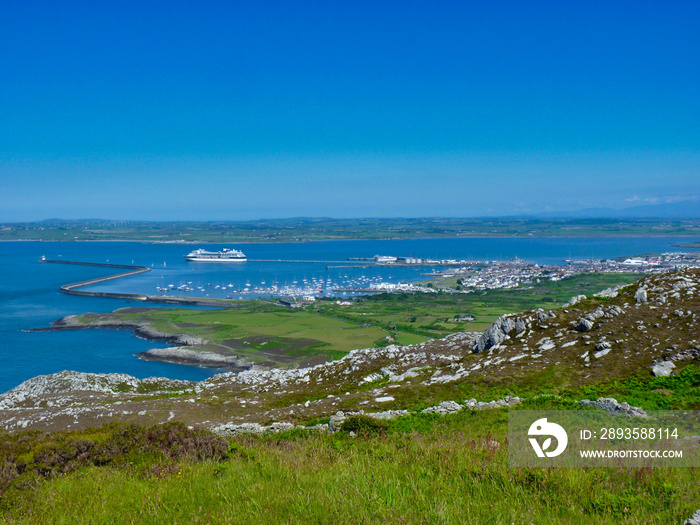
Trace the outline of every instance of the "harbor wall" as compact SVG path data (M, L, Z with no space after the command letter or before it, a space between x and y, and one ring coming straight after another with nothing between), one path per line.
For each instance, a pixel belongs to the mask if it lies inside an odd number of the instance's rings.
M108 281L132 276L150 271L150 268L142 266L84 262L42 259L38 262L47 263L102 267L124 269L128 269L129 271L67 284L60 287L60 291L65 294L88 297L94 297L129 300L178 305L192 305L222 307L233 307L232 302L221 299L209 298L194 298L171 296L106 292L87 291L77 289L83 287L102 283Z

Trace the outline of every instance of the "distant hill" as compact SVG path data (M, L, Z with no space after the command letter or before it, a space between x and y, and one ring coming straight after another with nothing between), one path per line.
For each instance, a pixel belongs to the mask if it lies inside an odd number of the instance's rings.
M700 218L700 201L693 201L689 200L675 203L668 203L653 205L646 205L634 206L620 209L608 208L587 208L574 211L560 212L547 212L536 214L533 217L542 218L568 218L577 219L600 218L629 219L649 218L650 219L695 219Z

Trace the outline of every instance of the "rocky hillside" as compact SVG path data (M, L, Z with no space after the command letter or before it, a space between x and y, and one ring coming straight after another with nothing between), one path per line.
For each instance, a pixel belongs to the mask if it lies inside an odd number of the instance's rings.
M282 429L337 414L343 415L360 411L390 417L414 410L446 412L463 408L486 408L517 403L521 397L603 383L615 378L648 377L676 374L689 363L700 364L700 269L687 269L676 272L653 275L620 290L607 290L591 298L577 297L564 307L551 311L538 310L503 316L484 333L461 333L417 345L356 350L340 360L300 369L249 370L218 375L199 383L153 378L141 381L127 375L66 372L33 378L0 397L0 422L6 430L76 428L118 419L152 423L177 420L235 432L268 424Z

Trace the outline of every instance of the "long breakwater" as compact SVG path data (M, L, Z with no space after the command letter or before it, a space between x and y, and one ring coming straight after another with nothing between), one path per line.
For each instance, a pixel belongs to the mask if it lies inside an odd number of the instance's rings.
M63 285L59 289L64 294L91 297L96 297L139 301L166 304L194 305L228 307L233 306L232 302L227 300L210 298L192 298L177 296L171 296L90 291L78 289L84 287L98 284L108 281L136 275L150 271L150 268L142 266L84 262L47 259L43 258L38 261L42 263L65 264L123 269L128 271Z

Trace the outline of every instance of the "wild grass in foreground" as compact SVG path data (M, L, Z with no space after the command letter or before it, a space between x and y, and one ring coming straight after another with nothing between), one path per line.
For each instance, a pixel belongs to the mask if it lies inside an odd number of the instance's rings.
M177 424L147 428L115 425L80 433L1 435L5 473L12 455L25 463L25 472L13 480L0 497L0 523L410 523L539 524L598 523L657 524L680 523L694 512L700 499L697 469L545 469L509 468L507 454L507 411L501 410L477 412L466 411L446 417L422 414L375 426L353 422L356 437L351 437L347 429L332 435L296 431L264 438L245 436L227 441ZM88 454L71 465L39 472L30 467L39 454L55 449L71 449L71 442L87 440L114 453L95 463ZM558 401L542 401L541 408L558 408Z

